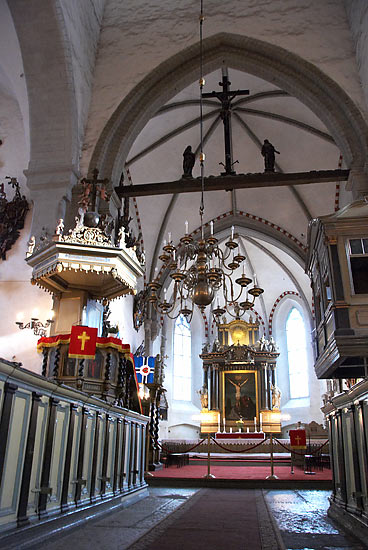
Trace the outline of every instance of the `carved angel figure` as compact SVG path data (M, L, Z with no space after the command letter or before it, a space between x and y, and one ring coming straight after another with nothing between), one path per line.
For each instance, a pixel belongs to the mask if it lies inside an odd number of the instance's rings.
M275 385L271 385L272 399L272 409L275 409L280 410L281 397L281 393L280 389L276 386Z
M197 392L200 397L200 398L202 409L207 409L208 407L208 391L206 387L205 386L201 386L203 387L199 390Z

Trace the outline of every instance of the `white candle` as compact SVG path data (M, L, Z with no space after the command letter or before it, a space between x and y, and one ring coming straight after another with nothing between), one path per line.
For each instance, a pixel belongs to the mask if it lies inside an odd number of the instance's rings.
M226 420L224 417L223 422L223 432L226 433Z
M232 433L232 427L230 427L230 433Z
M185 224L185 233L187 236L188 232L188 222L186 219Z
M171 232L168 232L168 241L170 245L171 239Z
M210 225L211 235L213 235L214 229L214 222L212 221L211 220Z
M256 288L257 284L257 278L255 272L254 274L254 285Z
M175 263L176 260L176 251L174 248L173 253L173 259Z
M220 429L220 414L218 414L218 432L219 434L221 430Z
M247 427L247 433L249 433L249 427Z
M257 419L258 418L254 417L254 430L256 433L257 429Z
M163 244L164 248L165 247L167 243L166 239L164 239Z
M233 240L234 236L234 226L232 226L231 229L231 240Z

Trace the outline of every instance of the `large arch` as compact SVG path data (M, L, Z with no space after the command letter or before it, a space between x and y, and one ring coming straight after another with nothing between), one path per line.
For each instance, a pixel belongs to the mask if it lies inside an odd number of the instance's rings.
M348 166L358 172L364 171L368 164L368 128L359 110L343 89L314 65L298 56L282 48L257 39L226 33L219 33L204 40L204 73L210 72L217 69L223 65L253 74L278 86L304 103L323 121L340 149ZM158 109L180 91L198 78L199 56L199 43L189 47L162 63L147 75L124 99L106 124L97 143L90 162L90 168L98 166L104 175L118 182L131 146L141 130Z

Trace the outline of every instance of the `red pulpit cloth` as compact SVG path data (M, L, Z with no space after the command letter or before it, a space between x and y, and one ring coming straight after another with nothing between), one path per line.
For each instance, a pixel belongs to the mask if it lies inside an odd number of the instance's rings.
M294 449L306 449L306 431L301 429L296 429L298 430L291 430L289 431L290 441L290 446Z
M97 337L98 330L95 328L84 326L73 326L71 332L70 342L69 349L69 357L74 358L78 358L91 359L95 358Z

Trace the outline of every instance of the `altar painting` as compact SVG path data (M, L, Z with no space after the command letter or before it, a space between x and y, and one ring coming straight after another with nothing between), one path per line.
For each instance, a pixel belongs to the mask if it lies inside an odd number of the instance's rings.
M224 372L223 385L223 394L224 404L223 408L225 419L237 421L241 418L245 420L253 420L257 413L257 394L256 371L231 371Z

